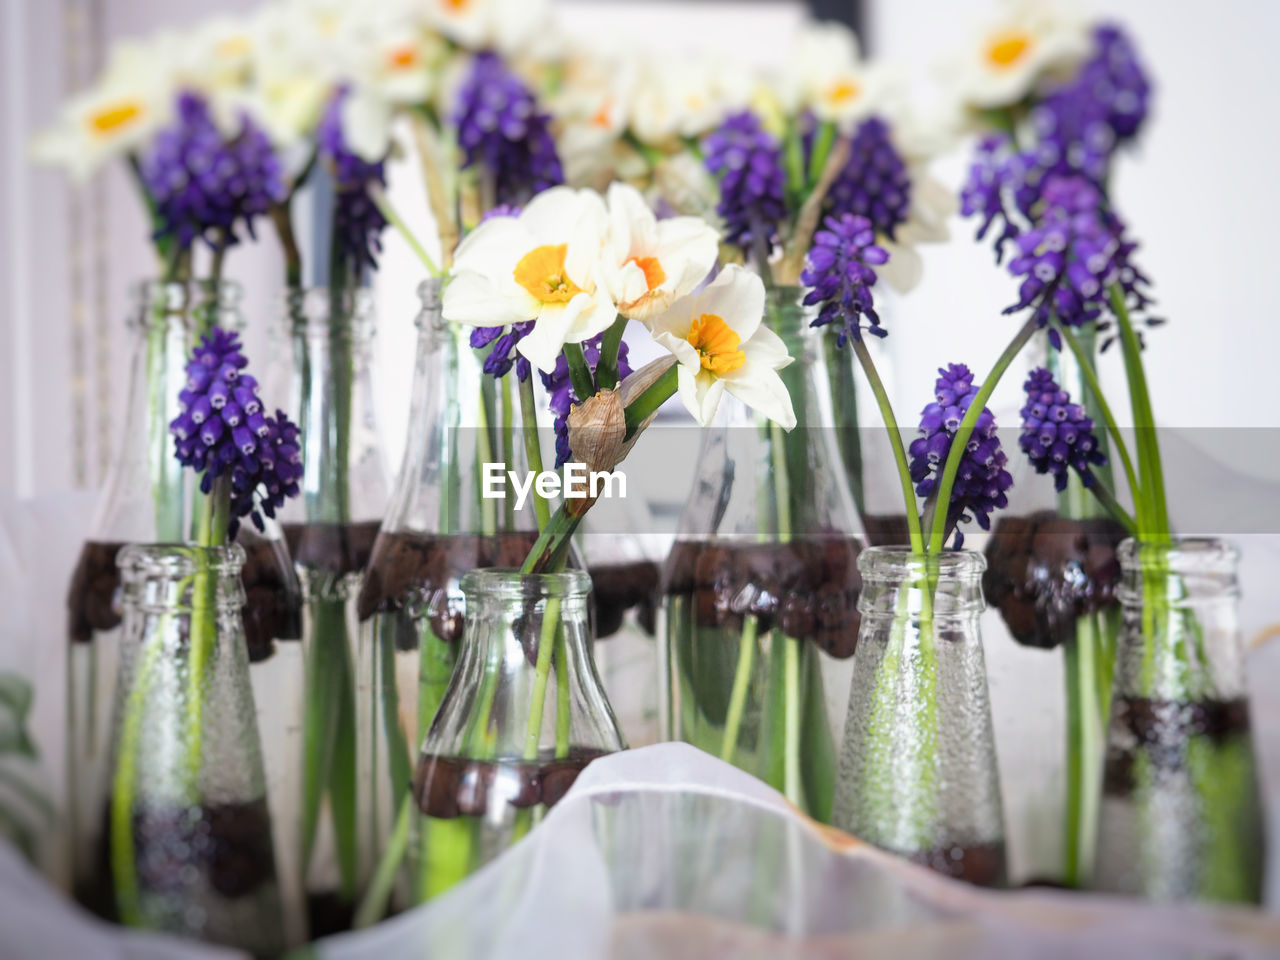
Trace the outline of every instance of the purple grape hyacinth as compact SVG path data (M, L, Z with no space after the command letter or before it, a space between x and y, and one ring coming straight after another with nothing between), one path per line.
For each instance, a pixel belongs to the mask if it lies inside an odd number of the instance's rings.
M720 127L705 138L703 145L706 169L719 179L721 197L716 210L725 222L725 241L748 250L758 241L768 250L778 237L779 227L787 214L782 149L776 139L763 128L758 117L750 111L743 111L729 116Z
M805 305L820 304L818 316L810 325L814 327L833 325L837 333L838 346L843 347L850 338L860 341L864 329L871 335L883 338L888 334L881 328L871 289L878 278L873 268L888 261L888 253L875 243L876 229L867 217L846 213L839 217L826 217L824 229L816 232L800 280L808 289L803 301Z
M481 165L490 177L494 188L493 203L499 205L522 204L541 191L564 182L563 171L551 132L549 115L539 110L534 95L519 77L493 52L483 52L476 55L468 75L460 90L453 118L458 131L458 141L464 152L463 168Z
M470 336L470 346L477 350L492 345L483 363L483 372L496 378L504 377L514 366L518 380L525 381L530 377L531 367L529 360L515 351L517 343L533 329L535 321L530 320L505 327L475 327Z
M1000 263L1003 258L1005 244L1017 237L1020 231L1006 206L1005 189L1012 179L1012 171L1008 137L1002 134L994 134L981 138L961 194L961 215L965 217L978 216L982 218L975 239L981 242L998 220L1002 223L1002 228L994 243L996 262Z
M562 353L557 359L555 368L550 374L540 371L543 384L550 397L549 406L555 416L554 429L556 440L556 468L568 461L571 455L567 422L567 417L573 405L585 399L577 396L572 383L566 358ZM600 350L604 337L603 333L582 343L583 352L593 379L600 359ZM617 359L619 380L624 379L633 371L628 362L628 347L624 340L620 345Z
M890 138L890 128L881 118L872 116L862 122L851 138L851 149L849 161L832 182L828 192L825 207L830 215L854 214L868 218L877 232L893 239L897 228L906 221L910 212L911 180L904 161Z
M964 541L958 524L975 520L984 531L990 529L990 512L1007 506L1007 491L1012 487L1012 477L1006 469L1007 458L1000 445L994 415L985 407L979 415L956 474L947 511L947 526L955 528L954 547L959 550ZM918 437L910 445L910 473L918 495L928 497L935 493L956 433L980 388L974 384L972 372L962 363L940 368L936 388L936 400L925 407L922 414Z
M1094 485L1091 465L1104 465L1108 460L1100 450L1093 423L1082 405L1072 403L1068 392L1060 389L1050 372L1043 367L1032 371L1024 385L1027 401L1021 411L1023 426L1020 444L1038 474L1053 473L1056 490L1060 492L1066 489L1069 469L1075 469L1086 487Z
M378 255L381 251L380 234L388 223L368 192L372 184L386 186L384 161L368 162L348 149L342 128L342 102L348 94L347 88L341 88L333 96L326 108L317 129L318 156L326 165L333 179L335 197L334 232L339 262L356 272L365 267L376 269Z
M1106 305L1110 286L1119 283L1130 306L1138 310L1150 304L1144 290L1147 280L1129 261L1137 245L1123 238L1123 223L1105 208L1101 191L1084 177L1051 177L1044 190L1037 222L1016 239L1018 253L1009 264L1010 273L1023 277L1017 302L1004 310L1007 315L1032 306L1037 323L1045 327L1054 316L1064 325L1078 327L1099 317ZM1051 335L1057 346L1056 330Z
M184 251L198 238L215 248L237 244L239 224L254 237L254 219L286 196L281 164L266 135L243 114L239 136L228 142L215 124L205 99L188 91L178 95L176 123L160 132L139 162L141 181L156 207L156 239L171 238Z
M302 470L298 428L279 409L274 417L264 414L256 379L245 372L247 363L237 334L215 326L201 339L186 367L187 383L179 395L181 412L170 424L178 461L201 474L201 491L210 494L216 477L230 477L231 507L227 533L233 539L243 518L248 516L259 530L265 528L261 513L271 518L287 498L298 495Z

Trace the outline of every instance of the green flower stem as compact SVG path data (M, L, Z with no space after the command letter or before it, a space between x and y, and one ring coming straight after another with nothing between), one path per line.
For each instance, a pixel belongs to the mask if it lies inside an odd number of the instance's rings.
M804 793L801 776L800 757L801 739L800 646L803 641L786 636L783 640L785 645L784 676L786 695L784 709L784 774L785 797L799 809L804 809Z
M807 170L806 186L816 184L820 178L836 137L836 128L834 123L827 121L821 124L818 130Z
M721 760L732 763L737 747L737 742L746 699L749 689L755 658L758 627L758 617L748 613L744 618L743 629L740 639L740 648L719 756Z
M411 796L406 794L402 800L393 831L388 839L386 849L367 891L354 914L352 925L355 930L367 928L383 918L396 876L407 849L410 830Z
M1117 522L1124 526L1129 535L1135 537L1139 536L1139 527L1137 522L1117 500L1114 494L1105 483L1095 477L1089 489Z
M793 121L789 121L784 141L784 159L786 174L786 192L793 205L798 207L800 198L804 195L806 184L805 166L803 156L803 147L797 124Z
M570 744L571 728L570 695L568 673L566 641L563 628L557 630L554 655L554 664L557 682L557 701L555 755L558 760L568 756Z
M924 539L906 452L899 427L886 390L865 344L860 340L852 340L852 346L874 395L889 437L904 499L911 548L913 553L922 555L924 551Z
M546 692L557 631L560 625L560 598L554 597L546 599L542 621L541 630L525 745L524 755L526 760L536 760L538 755Z
M230 477L223 476L214 480L210 494L200 498L198 542L197 567L192 588L192 609L190 615L186 707L186 762L189 781L188 788L192 802L198 802L200 769L202 764L202 719L206 668L216 640L217 628L217 575L210 568L212 562L210 550L226 543L230 509Z
M117 908L120 920L125 926L141 926L142 919L133 832L133 817L138 773L137 763L144 708L156 664L163 655L165 613L160 625L139 652L139 666L124 709L114 775L111 808L111 867Z
M443 275L440 269L391 203L384 190L380 185L371 182L368 187L368 194L385 219L397 230L415 255L433 278L439 278Z
M476 426L476 476L478 482L483 475L483 464L492 460L490 442L489 419L482 386L481 402L477 406L478 422ZM496 506L494 500L480 495L480 491L476 490L481 513L481 534L490 537L495 536L497 527Z
M1134 502L1141 508L1142 492L1129 450L1120 431L1116 420L1106 400L1091 359L1074 333L1066 326L1054 320L1054 325L1075 356L1077 364L1101 415L1107 432L1111 437L1121 460Z
M529 468L535 475L543 473L543 463L536 416L536 402L532 377L520 382L520 402L523 439ZM546 529L550 519L550 511L546 498L539 494L535 483L533 491L534 508L539 531Z
M580 343L566 343L563 352L567 362L571 381L576 395L582 398L590 397L596 392L593 377Z
M948 457L936 491L935 503L940 504L933 517L927 553L937 556L942 552L946 531L948 508L956 475L963 455L981 413L1003 374L1037 329L1037 322L1034 318L1029 318L1001 355L973 399L951 445Z
M1170 532L1159 444L1141 354L1141 347L1131 321L1121 287L1116 283L1110 290L1111 305L1118 323L1134 421L1145 495L1150 498L1148 517L1153 527L1144 534L1155 542L1163 543L1168 541Z
M790 541L792 534L791 490L786 460L786 448L784 432L781 426L773 421L769 421L768 427L773 468L774 489L773 497L777 514L777 525L779 542L786 543Z
M857 392L853 364L834 336L823 336L823 344L825 364L831 383L833 407L842 423L837 429L837 440L842 462L858 514L865 517L866 510L861 440L857 407ZM914 506L906 512L913 512Z
M673 365L630 402L625 409L626 439L630 440L641 425L676 393L678 381L678 365Z
M600 350L600 359L597 365L596 378L600 390L615 388L619 381L618 355L628 319L620 316L605 333Z
M1096 825L1102 785L1100 759L1110 705L1110 677L1106 675L1112 662L1112 615L1105 610L1078 618L1075 634L1063 648L1067 691L1067 797L1064 840L1064 884L1069 887L1083 887L1091 874Z
M503 462L510 470L515 464L515 421L513 389L512 384L514 377L503 377L497 384L501 392L502 413L501 432ZM503 498L505 529L510 530L515 528L515 507L513 498L507 497ZM534 493L535 513L539 497L535 488ZM541 472L541 468L537 467L537 472ZM530 469L535 469L531 462ZM526 434L526 450L528 441Z
M521 568L522 573L539 573L549 568L556 556L568 542L580 522L580 517L570 513L566 502L560 505L540 534Z

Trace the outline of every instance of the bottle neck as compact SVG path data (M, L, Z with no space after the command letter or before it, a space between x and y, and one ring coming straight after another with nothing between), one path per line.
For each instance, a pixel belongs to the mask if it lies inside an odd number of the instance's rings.
M1242 638L1238 618L1238 552L1224 541L1206 538L1178 538L1167 544L1141 544L1132 539L1124 541L1117 552L1123 574L1117 594L1122 607L1122 628L1119 642L1116 695L1178 701L1229 700L1245 696Z
M975 622L985 607L981 579L987 563L981 554L970 551L948 551L938 556L915 554L902 548L872 547L861 551L857 561L862 583L858 606L864 618L901 618L930 619L936 622L952 620Z
M244 549L235 544L217 547L202 547L171 544L129 544L118 556L126 615L161 618L186 617L199 605L211 602L218 615L238 614L246 601L240 575L245 559Z

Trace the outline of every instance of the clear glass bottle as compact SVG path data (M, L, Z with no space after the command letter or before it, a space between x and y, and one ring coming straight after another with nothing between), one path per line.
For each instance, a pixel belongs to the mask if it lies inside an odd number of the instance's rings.
M565 794L582 770L597 757L626 747L592 660L588 600L591 578L579 571L531 576L498 569L469 572L461 581L468 615L457 668L423 742L413 779L414 813L410 833L409 884L419 903L440 894L515 843Z
M365 840L358 800L365 759L357 704L360 667L356 649L358 626L355 605L390 486L376 421L371 365L374 322L373 295L364 288L293 289L285 294L282 324L276 329L281 355L290 361L288 414L299 426L304 470L301 495L284 507L283 524L303 590L303 687L299 692L304 743L295 760L298 813L291 851L307 901L308 928L312 938L346 929L376 853Z
M979 620L984 604L980 582L985 565L982 555L964 550L929 559L903 548L867 548L857 560L863 583L859 604L862 620L838 773L833 825L866 841L950 876L988 887L1004 884L1006 876L1005 839L999 778Z
M515 373L497 380L482 373L482 355L469 346L469 329L442 320L439 281L427 280L418 288L422 306L416 322L419 330L407 441L396 487L382 523L358 600L361 728L371 731L361 768L360 801L363 835L373 850L386 850L397 822L407 822L410 784L415 753L447 690L465 629L462 577L470 570L492 566L519 567L536 539L537 521L531 501L518 511L509 483L502 484L503 499L482 496L483 464L502 462L511 470L525 472L527 461L521 430ZM400 890L395 903L406 903L408 890Z
M183 542L191 532L193 482L175 458L169 424L179 413L178 400L193 339L211 322L230 330L241 328L239 286L227 281L182 283L142 282L134 288L134 307L128 319L133 338L126 402L117 429L117 445L95 518L69 585L67 601L70 644L68 670L67 816L73 889L79 901L99 912L109 911L111 905L93 901L101 887L96 876L102 806L109 783L110 712L116 685L122 612L118 554L127 543ZM269 674L272 687L279 670L290 645L274 641L300 638L299 587L279 528L269 523L265 535L245 528L238 538L248 557L242 572L245 587L244 632L255 680ZM272 730L267 742L272 748L288 739L283 727Z
M1060 882L1073 889L1087 884L1094 856L1103 751L1120 616L1116 593L1121 577L1116 550L1127 534L1072 471L1064 490L1057 494L1049 477L1037 477L1025 457L1017 457L1012 465L1015 479L1008 509L1001 511L986 549L988 568L984 578L984 594L1019 644L1049 650L1061 649L1064 670L1063 749L1056 755L1064 785ZM1046 367L1074 402L1083 404L1094 421L1099 447L1106 454L1109 444L1097 403L1074 353L1051 348L1045 335L1038 340L1021 375L1023 382L1032 368ZM1089 325L1075 335L1085 351L1092 356L1098 333ZM1113 464L1092 466L1098 481L1115 490Z
M659 705L659 662L656 638L656 609L661 569L645 545L652 523L647 505L638 497L599 499L582 520L577 540L592 580L594 658L623 733L633 748L656 743L660 740Z
M240 610L245 599L239 572L246 556L239 546L207 548L160 544L126 546L119 557L124 596L120 668L115 703L112 788L106 809L101 880L110 881L117 918L125 924L170 932L236 947L264 957L284 950L284 936L264 773Z
M782 371L799 423L791 432L754 415L735 399L724 397L716 425L704 431L693 488L664 570L663 717L668 738L688 741L764 779L817 819L829 820L834 782L835 717L843 716L858 628L858 557L861 531L836 450L829 388L821 355L821 333L810 330L797 288L771 289L765 319L796 360Z
M1120 547L1122 618L1102 789L1093 889L1164 899L1191 899L1258 903L1261 898L1265 842L1245 680L1244 651L1238 617L1238 551L1219 539L1178 538L1165 545L1142 545L1130 538Z

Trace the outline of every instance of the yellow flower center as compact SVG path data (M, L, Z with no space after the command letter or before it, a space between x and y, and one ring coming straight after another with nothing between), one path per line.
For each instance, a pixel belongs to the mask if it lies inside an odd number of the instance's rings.
M144 105L136 100L124 100L112 103L90 114L88 118L89 125L94 133L103 134L109 134L129 125L144 113Z
M861 94L861 87L854 81L847 79L836 82L827 89L827 100L836 105L843 105L853 101Z
M998 68L1007 69L1015 65L1031 48L1034 39L1026 31L1005 31L991 38L987 48L986 55L990 64Z
M251 40L246 34L240 34L226 37L215 45L215 55L220 58L229 59L245 56L251 52Z
M545 245L534 249L522 257L513 272L516 282L542 303L567 302L582 290L567 276L565 268L567 244L555 245Z
M390 50L387 56L388 64L392 69L406 69L411 68L417 64L417 50L410 45Z
M442 0L442 5L446 8L456 12L462 10L469 5L470 0Z
M631 257L626 262L635 264L644 274L648 290L653 290L661 285L666 280L666 275L657 257Z
M745 352L740 349L740 338L719 315L703 314L691 322L687 340L698 352L702 368L718 375L723 375L739 368L746 362Z

